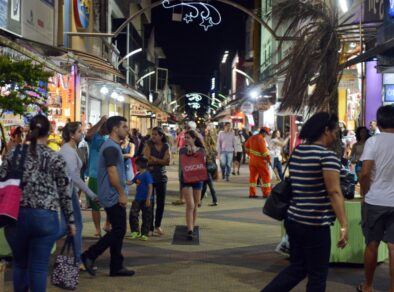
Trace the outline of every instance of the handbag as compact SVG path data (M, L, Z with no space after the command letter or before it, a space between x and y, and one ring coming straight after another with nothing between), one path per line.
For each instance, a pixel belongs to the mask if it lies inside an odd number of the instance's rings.
M349 200L354 199L355 193L355 188L356 182L354 173L350 172L349 170L343 167L342 167L340 171L340 184L341 188L344 198Z
M23 181L22 183L24 169L23 168L26 157L28 145L17 145L14 151L6 178L0 182L0 228L16 223L19 214L20 202L22 194L22 189Z
M51 278L51 281L53 285L63 289L71 290L75 290L77 288L79 281L79 268L77 260L75 256L75 248L72 236L67 236L61 251L57 256L55 262L54 267ZM73 251L73 255L70 254L71 246Z
M208 176L207 169L205 161L205 154L202 152L198 152L191 154L181 154L181 167L183 179L183 183L195 183L208 180Z
M290 204L290 201L292 197L291 181L289 177L285 177L284 179L277 184L272 188L271 193L268 197L263 207L263 213L270 217L279 221L282 221L285 217ZM291 156L286 165L283 173L285 174L290 162Z

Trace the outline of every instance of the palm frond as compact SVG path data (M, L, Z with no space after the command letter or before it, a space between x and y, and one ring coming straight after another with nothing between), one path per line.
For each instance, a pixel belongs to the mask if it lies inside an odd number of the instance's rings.
M337 22L338 20L336 10L331 0L328 4L324 0L308 2L300 0L291 0L277 4L274 8L278 17L278 22L276 30L281 26L285 26L285 36L291 36L296 37L289 54L284 58L287 64L286 68L286 75L282 92L283 100L281 106L281 110L288 110L297 112L307 107L309 112L315 111L327 106L332 98L336 98L336 94L338 85L340 72L339 61L340 41L336 31ZM313 86L312 94L308 94L308 87ZM281 50L282 44L280 42L278 50Z

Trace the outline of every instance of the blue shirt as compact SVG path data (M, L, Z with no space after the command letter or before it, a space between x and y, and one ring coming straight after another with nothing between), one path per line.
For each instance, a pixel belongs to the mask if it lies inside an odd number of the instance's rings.
M327 192L323 176L323 171L333 171L340 172L340 163L338 158L334 152L329 150L322 146L316 145L299 145L294 151L290 160L289 169L293 196L291 200L287 215L288 219L302 224L319 226L332 224L335 220L335 216Z
M149 185L153 185L153 180L151 174L147 171L142 172L144 173L137 173L132 182L136 184L137 186L137 190L135 198L135 200L139 201L143 201L147 199L148 195ZM153 200L153 196L151 196L152 201Z
M97 178L97 174L98 164L100 149L103 144L106 140L105 137L97 133L96 133L88 144L89 146L89 165L87 173L87 177L88 176L92 178Z
M98 195L101 206L105 208L109 208L115 205L119 202L119 195L115 189L110 183L107 168L112 166L116 166L117 171L121 185L124 190L126 196L128 195L126 181L126 176L123 156L122 151L120 145L111 139L107 139L102 146L99 155L97 176L98 188Z

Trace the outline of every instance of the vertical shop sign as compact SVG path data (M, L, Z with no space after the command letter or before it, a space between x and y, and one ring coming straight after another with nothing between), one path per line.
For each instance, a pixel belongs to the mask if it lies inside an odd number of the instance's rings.
M392 84L388 85L385 85L384 92L385 90L384 101L385 102L390 103L394 103L394 85Z
M368 23L369 22L378 22L383 20L384 18L384 0L365 0L364 3L364 22Z
M0 0L0 28L6 29L7 28L8 12L8 0Z
M10 13L11 19L12 19L18 22L20 21L21 2L21 1L22 0L11 0L11 9Z

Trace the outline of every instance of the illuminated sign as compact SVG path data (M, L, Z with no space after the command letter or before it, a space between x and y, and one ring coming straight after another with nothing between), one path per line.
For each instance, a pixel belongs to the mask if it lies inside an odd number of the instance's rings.
M384 102L394 102L394 85L385 85L384 88L385 93L384 96Z
M90 11L90 0L74 0L73 3L73 7L75 23L78 28L87 29L88 29L89 25Z
M184 21L188 24L195 20L200 21L199 26L203 27L206 32L212 26L220 24L221 20L221 16L218 10L212 5L207 3L199 2L184 2L176 4L170 4L170 0L165 0L161 3L164 8L173 9L177 7L186 8L188 12L187 12L183 18Z
M390 17L394 17L394 0L390 0L389 3L389 15Z

